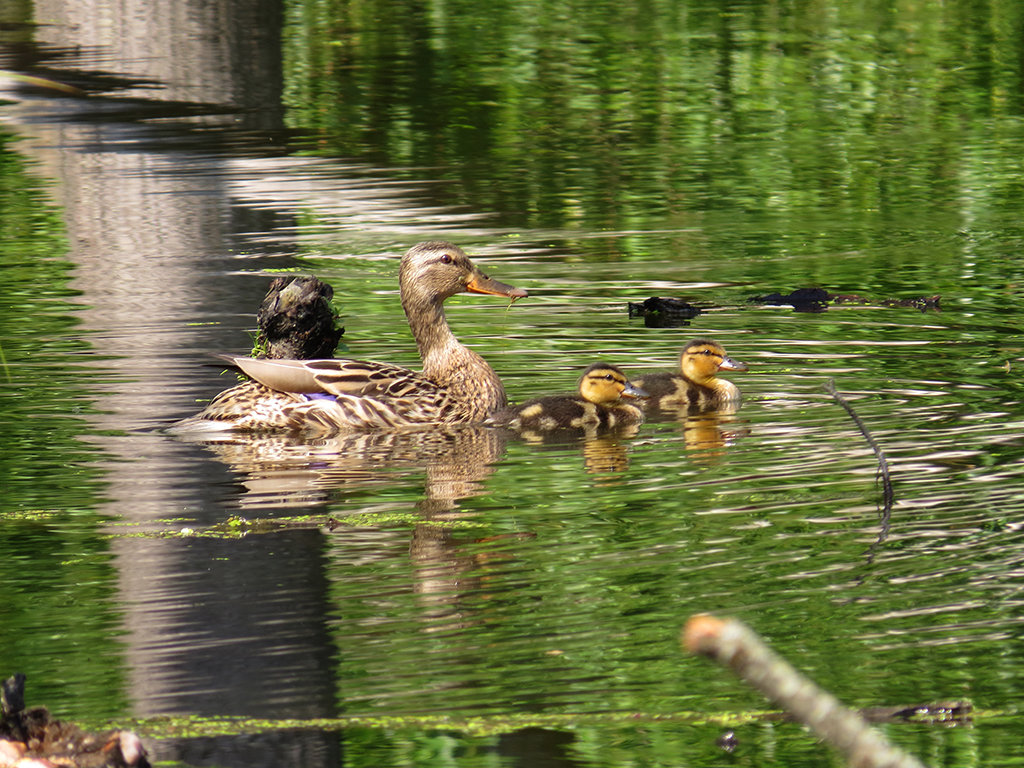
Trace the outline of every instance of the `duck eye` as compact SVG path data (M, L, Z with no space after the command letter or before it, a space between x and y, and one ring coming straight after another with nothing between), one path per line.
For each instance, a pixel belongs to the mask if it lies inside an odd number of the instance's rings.
M447 264L451 264L453 262L453 258L449 253L444 253L440 258L441 263Z

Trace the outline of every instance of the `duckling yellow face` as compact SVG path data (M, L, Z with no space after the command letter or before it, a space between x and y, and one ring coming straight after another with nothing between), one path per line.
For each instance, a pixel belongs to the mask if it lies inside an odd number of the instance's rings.
M479 270L462 249L449 242L441 241L430 241L415 245L404 256L401 264L399 280L402 291L432 295L442 300L458 293L467 292L505 296L514 300L527 297L527 292L492 279Z
M579 382L579 390L582 397L589 402L600 405L614 405L619 403L622 398L640 398L647 397L647 393L631 384L621 370L614 366L606 364L599 363L590 366L583 374Z
M722 346L716 342L704 339L692 341L682 351L680 364L683 375L695 382L700 383L714 379L719 370L736 371L746 371L748 366L729 357Z

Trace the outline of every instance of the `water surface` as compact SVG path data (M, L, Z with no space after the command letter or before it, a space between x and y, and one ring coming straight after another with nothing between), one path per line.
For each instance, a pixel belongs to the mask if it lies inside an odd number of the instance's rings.
M837 6L784 14L763 3L574 9L401 7L223 4L111 26L109 9L85 2L42 7L4 66L76 85L89 99L21 83L0 124L0 235L6 272L3 350L3 637L9 669L29 673L29 701L92 722L172 714L299 720L307 729L149 742L158 758L190 764L720 765L723 760L793 766L831 764L830 752L794 726L766 720L741 727L732 759L714 743L726 726L697 719L767 709L761 697L677 645L685 617L706 610L741 617L823 685L857 707L969 699L980 712L975 727L888 726L889 735L932 765L1015 765L1023 663L1019 652L1022 488L1021 288L1019 40L985 31L968 4L896 9ZM513 400L571 389L584 366L602 358L633 372L672 367L687 339L714 336L751 371L732 375L746 396L736 414L667 415L628 435L535 444L486 428L308 441L279 437L196 444L160 431L235 381L210 356L249 349L256 308L276 269L310 271L336 287L349 356L418 364L397 298L397 260L412 243L440 237L461 244L495 277L531 291L511 308L493 297L457 297L447 304L452 328L499 371ZM650 328L626 307L653 295L684 298L705 310L688 327ZM866 298L812 314L749 299L809 285ZM884 528L877 459L857 426L822 386L832 379L886 453L896 499ZM1013 29L1019 9L1000 3L988 9L992 30ZM370 718L368 727L313 728L313 718ZM886 305L886 300L938 296L938 311ZM253 35L206 35L246 22Z

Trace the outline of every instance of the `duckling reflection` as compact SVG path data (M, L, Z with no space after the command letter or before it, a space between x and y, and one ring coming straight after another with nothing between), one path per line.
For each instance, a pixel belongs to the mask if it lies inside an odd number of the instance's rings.
M747 427L738 421L735 415L739 404L734 402L723 406L719 409L690 413L680 409L676 414L681 423L682 431L686 449L696 461L712 462L722 457L727 449L737 438L747 435L749 431Z
M698 339L686 344L680 355L680 368L678 372L658 372L640 375L634 379L634 383L648 392L651 399L646 403L652 408L669 409L684 406L691 410L708 410L738 406L740 395L738 387L731 382L717 377L720 370L741 372L749 369L746 365L730 358L720 344L708 339Z

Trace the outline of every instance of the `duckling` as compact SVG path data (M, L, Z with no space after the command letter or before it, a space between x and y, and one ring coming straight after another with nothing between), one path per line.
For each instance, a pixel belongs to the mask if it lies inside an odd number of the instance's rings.
M649 405L660 408L672 408L685 405L707 409L717 408L740 401L740 392L732 382L717 378L716 374L721 370L742 372L748 369L746 365L729 357L721 345L708 339L697 339L687 344L680 355L680 372L658 372L641 375L633 381L636 385L646 390L650 395Z
M308 360L225 358L254 380L220 393L204 411L171 427L175 431L298 429L331 432L358 429L386 429L435 424L479 423L508 403L501 380L485 360L457 340L446 321L443 304L448 297L464 292L504 296L514 301L527 296L527 292L487 277L458 246L440 240L414 245L402 259L399 276L401 302L424 364L421 373L388 363L342 359Z
M578 393L540 397L505 409L494 416L492 422L523 432L547 431L562 428L588 429L611 428L637 425L643 422L644 418L641 408L623 400L648 397L646 392L630 383L624 373L615 366L603 363L595 363L586 369L579 380Z

